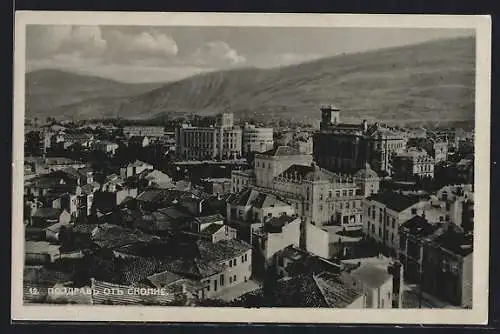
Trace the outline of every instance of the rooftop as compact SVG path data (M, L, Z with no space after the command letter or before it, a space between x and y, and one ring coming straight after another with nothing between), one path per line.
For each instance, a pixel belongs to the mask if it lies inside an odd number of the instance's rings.
M280 146L278 147L262 153L257 154L259 155L280 157L278 156L302 155L303 155L301 152L294 148L289 146Z
M60 215L62 214L64 210L63 209L55 208L38 208L34 214L33 217L39 218L50 219L59 219Z
M300 275L290 278L279 280L275 289L274 300L276 306L287 307L318 307L343 308L348 306L361 296L359 292L345 285L333 275L325 273L316 276L309 274Z
M298 219L297 217L285 215L281 215L281 216L272 218L264 224L264 231L271 233L281 233L284 226Z
M395 192L388 191L373 195L368 197L368 200L375 201L384 204L388 208L397 212L401 212L410 207L416 204L422 200L419 196L413 196L405 195Z
M199 217L195 218L196 221L202 224L212 223L216 223L222 221L224 221L224 216L223 216L220 214L213 214L215 215L211 215Z
M356 280L363 282L367 286L371 288L378 288L384 284L389 280L392 280L392 276L388 272L387 267L385 270L377 266L369 264L365 264L351 271L350 273Z

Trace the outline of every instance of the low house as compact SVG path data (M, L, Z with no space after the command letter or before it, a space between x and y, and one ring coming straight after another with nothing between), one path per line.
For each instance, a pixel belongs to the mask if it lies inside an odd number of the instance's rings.
M60 245L53 244L46 241L31 241L27 240L24 245L25 257L25 264L47 264L55 262L56 260L60 258Z
M140 174L140 179L146 182L145 183L146 187L158 188L169 189L174 187L172 178L168 175L160 171L156 170L149 170L149 169Z
M135 176L145 171L146 170L153 170L154 168L153 166L147 163L137 160L132 163L130 163L126 166L120 168L120 176L125 179L131 177Z
M110 141L102 140L104 141L99 141L95 143L95 146L96 150L103 152L110 155L115 155L116 151L118 150L119 146L118 144Z
M360 309L364 308L364 296L360 290L355 289L341 281L338 277L338 275L327 272L317 274L304 274L292 277L287 277L279 280L269 289L264 288L256 292L252 292L253 295L260 294L263 306L268 307L285 307L294 308L298 307L305 308L341 308Z
M299 247L301 233L300 232L301 219L296 216L281 215L283 216L270 218L271 219L265 221L263 225L255 229L252 234L252 240L254 248L254 274L264 277L268 267L273 265L276 261L275 256L278 252L290 246Z
M34 233L38 233L42 232L47 240L58 240L58 233L62 226L68 226L71 221L71 215L67 211L63 209L49 208L38 208L33 215L31 221L30 225L26 227L26 234Z
M208 194L219 195L225 194L231 192L231 179L227 178L203 178L205 179L201 179L201 183L204 188L204 191L208 193Z

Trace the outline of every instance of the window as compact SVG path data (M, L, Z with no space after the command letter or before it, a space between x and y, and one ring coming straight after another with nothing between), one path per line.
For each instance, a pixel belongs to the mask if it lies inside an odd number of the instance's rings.
M319 207L319 211L322 211L323 209L323 205L320 204Z
M329 191L328 196L330 198L332 198L332 191Z
M417 209L416 208L412 208L411 210L411 214L414 215L418 214L417 213Z
M232 267L232 260L230 260L229 263L229 267Z
M323 194L321 193L319 197L320 200L323 200Z
M346 209L349 209L349 202L346 202Z
M224 274L221 274L220 277L220 286L223 286L224 284Z
M207 292L211 291L210 290L210 282L209 280L207 288Z
M237 259L234 259L233 262L233 266L236 266L237 264Z
M343 190L342 192L342 196L345 196L343 197L347 196L347 190Z
M353 196L354 193L353 190L349 190L349 196Z
M368 207L368 214L370 217L371 211L371 207Z
M395 218L392 218L392 228L395 229L395 226L396 222Z
M237 280L237 278L236 273L233 278L233 281L236 282Z
M246 256L249 254L245 254L244 256L245 262L248 261L248 257Z
M336 191L336 197L340 197L340 191Z
M242 254L241 259L242 264L244 261L244 256Z
M232 277L230 275L229 280L230 285L233 281Z

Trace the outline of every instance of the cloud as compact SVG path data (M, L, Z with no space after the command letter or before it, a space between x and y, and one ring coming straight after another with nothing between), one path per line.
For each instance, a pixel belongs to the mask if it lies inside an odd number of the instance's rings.
M208 42L204 44L195 51L191 58L192 58L195 64L200 65L207 65L211 66L224 65L237 65L245 63L246 61L245 57L241 55L235 50L230 47L226 42L220 41L215 41L211 42Z
M34 59L49 58L55 55L62 55L67 54L85 56L98 56L106 49L106 41L103 39L100 28L96 26L36 26L28 28L27 37L27 59Z
M165 34L154 31L150 32L145 32L130 34L123 33L117 30L113 30L106 36L108 44L106 55L107 60L111 62L126 63L134 62L149 63L151 62L155 64L169 58L176 56L178 52L178 47L176 41L171 37Z

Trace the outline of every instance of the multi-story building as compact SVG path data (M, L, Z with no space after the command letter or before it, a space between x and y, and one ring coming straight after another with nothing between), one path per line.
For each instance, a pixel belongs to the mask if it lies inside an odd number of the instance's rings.
M247 170L232 170L231 175L231 191L234 193L240 192L244 189L252 186L255 185L255 174L253 169L249 169Z
M274 145L273 134L273 128L262 128L246 123L243 129L242 148L243 154L247 154L251 152L264 152L268 151L272 149Z
M369 197L365 200L364 207L365 212L364 216L363 229L366 237L384 246L393 251L398 250L399 230L400 226L414 216L418 214L428 202L418 196L409 196L394 192L384 192Z
M103 152L107 154L114 155L118 149L119 147L120 146L116 143L110 141L104 140L103 140L95 143L95 146L96 150Z
M313 153L315 159L321 167L337 172L342 172L353 173L363 168L367 162L377 171L383 171L389 174L391 173L391 159L393 155L405 149L406 145L406 137L403 132L383 127L378 124L369 125L365 120L359 124L352 124L340 123L340 110L331 106L321 106L321 112L322 118L320 127L320 131L315 133L313 137L314 146Z
M405 269L405 276L409 281L419 283L422 291L443 299L455 305L465 307L472 307L473 262L473 234L465 232L453 222L430 223L427 219L421 216L415 216L403 224L400 229L399 246L399 257Z
M136 136L154 138L162 137L165 135L165 131L164 127L160 126L127 126L123 128L123 134L124 134L126 138L128 138Z
M435 159L429 156L425 150L412 147L405 151L396 155L393 159L394 177L400 179L406 180L414 177L421 178L434 178L434 173Z
M253 273L257 276L265 277L266 270L276 262L275 255L280 251L290 246L299 247L301 232L301 219L295 215L290 216L285 214L278 217L273 217L265 221L264 224L257 228L253 231L252 240L254 249L253 254L254 264L253 269Z
M232 114L223 114L218 116L218 120L215 127L195 127L185 124L181 127L176 129L176 150L181 156L187 159L209 159L218 158L222 159L229 158L236 158L241 156L242 144L242 129L234 126Z
M340 176L313 164L308 166L304 165L293 165L274 178L273 189L276 193L285 198L294 206L297 213L302 217L305 222L320 226L327 224L336 224L341 225L347 229L361 228L362 224L362 220L363 208L362 210L363 195L352 177Z
M296 149L286 146L281 146L266 152L257 154L256 154L254 163L256 182L256 187L273 188L274 178L278 176L292 165L310 165L313 161L311 155L301 153Z
M365 168L361 169L355 173L354 178L363 195L366 197L373 195L379 192L380 188L380 178L378 174L374 171L367 162Z

